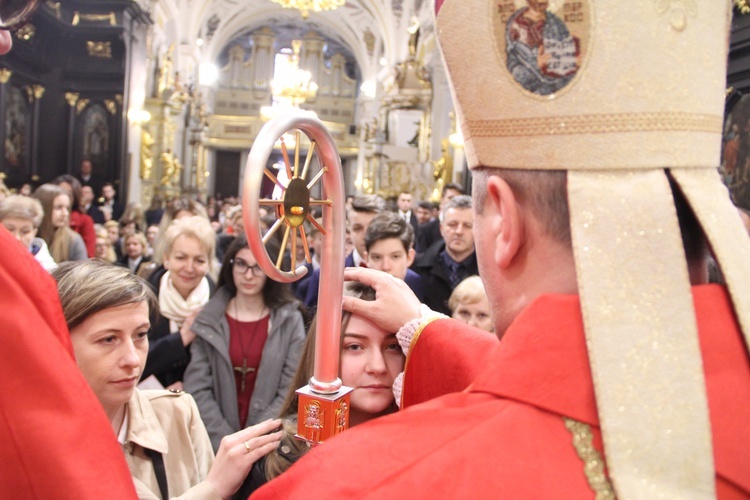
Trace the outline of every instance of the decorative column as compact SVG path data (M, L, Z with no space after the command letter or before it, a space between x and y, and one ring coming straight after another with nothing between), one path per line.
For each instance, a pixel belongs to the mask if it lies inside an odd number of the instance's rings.
M265 28L252 35L253 47L252 57L253 77L252 87L256 92L256 97L261 97L270 91L270 82L273 78L274 62L273 46L275 38L273 31L269 28Z
M25 87L29 103L33 105L31 121L31 135L29 144L34 146L29 148L29 163L32 176L38 176L39 171L38 162L38 155L37 148L39 144L39 116L40 100L43 96L46 89L41 85L37 84L33 84Z
M8 95L7 84L13 73L12 71L6 68L0 68L0 116L7 116L7 110L6 110L8 99ZM6 138L6 120L0 120L0 138ZM4 140L1 148L0 146L0 165L5 165L5 153Z
M67 165L72 168L74 157L73 159L74 151L74 140L75 120L77 104L80 98L80 94L76 92L66 92L65 97L66 101L69 106L68 115L68 120L67 157ZM98 196L99 192L94 194ZM68 173L73 173L69 171Z

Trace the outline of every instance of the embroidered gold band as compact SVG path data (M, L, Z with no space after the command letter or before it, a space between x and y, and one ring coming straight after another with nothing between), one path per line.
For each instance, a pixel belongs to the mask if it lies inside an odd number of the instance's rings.
M705 114L674 112L653 113L587 114L580 115L496 120L477 120L468 122L468 127L473 137L508 137L588 134L664 131L721 133L723 117Z
M566 427L571 433L573 438L572 442L577 454L584 464L584 473L591 489L594 491L596 500L615 500L615 495L613 489L605 473L604 462L600 454L593 444L593 433L589 425L564 416L563 419Z

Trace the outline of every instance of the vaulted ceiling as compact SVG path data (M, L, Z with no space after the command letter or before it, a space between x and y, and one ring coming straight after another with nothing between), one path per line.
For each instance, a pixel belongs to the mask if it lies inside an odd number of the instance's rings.
M179 40L176 63L184 68L186 62L178 59L183 58L192 59L190 66L208 62L216 62L223 50L239 36L264 26L274 27L276 31L286 26L290 29L315 31L345 47L356 60L363 81L377 79L383 68L404 60L408 53L408 27L415 17L420 22L422 41L430 40L433 29L433 4L431 0L349 0L336 10L317 13L311 12L307 20L303 20L299 11L283 8L270 0L142 0L143 6L151 12L158 31L163 34L163 43ZM423 63L428 64L435 43L425 45ZM160 41L157 37L154 41L157 51ZM202 47L195 44L198 39L203 41Z

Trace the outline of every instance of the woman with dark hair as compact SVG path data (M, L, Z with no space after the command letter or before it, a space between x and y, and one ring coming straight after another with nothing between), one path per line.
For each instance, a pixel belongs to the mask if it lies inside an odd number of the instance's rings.
M355 426L375 418L397 411L393 388L396 377L403 370L405 357L393 332L388 332L359 316L343 311L341 325L340 377L344 386L351 387L349 427ZM235 498L245 498L257 488L283 473L310 449L307 442L295 438L297 427L298 401L296 389L305 386L313 375L316 331L316 320L308 333L299 366L280 414L284 433L280 446L254 464L249 477L247 477ZM346 282L343 295L369 301L375 300L375 290L358 282Z
M96 242L96 236L93 219L84 211L81 205L81 185L79 181L70 174L61 175L54 179L53 183L64 189L69 195L71 199L71 208L69 218L69 226L81 236L85 244L87 251L89 257L94 257L96 252L95 248Z
M191 329L197 337L192 344L191 359L184 376L184 388L193 395L199 408L213 445L217 449L223 437L246 427L277 416L285 399L298 364L305 336L303 318L298 305L287 284L278 283L266 277L250 249L244 236L239 236L229 247L224 259L219 279L219 288L194 321ZM275 261L280 247L272 241L265 245L270 257Z

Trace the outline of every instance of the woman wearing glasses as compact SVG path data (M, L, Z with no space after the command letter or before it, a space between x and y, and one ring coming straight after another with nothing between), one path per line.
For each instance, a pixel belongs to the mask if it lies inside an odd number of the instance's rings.
M299 362L305 336L303 319L298 304L287 285L268 279L259 267L244 236L239 236L229 247L224 257L217 291L195 320L191 329L197 336L191 349L191 359L184 376L185 389L195 398L215 451L225 436L279 414ZM277 243L270 241L265 247L274 262L280 250Z

